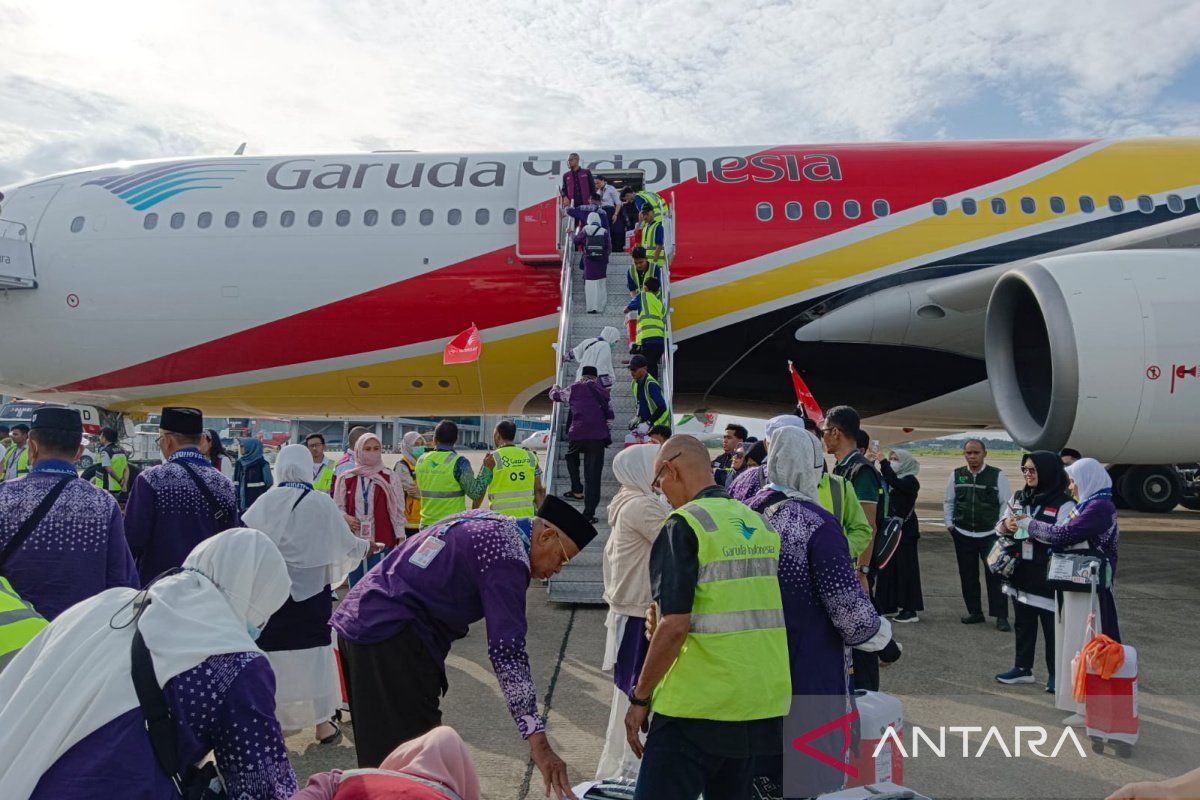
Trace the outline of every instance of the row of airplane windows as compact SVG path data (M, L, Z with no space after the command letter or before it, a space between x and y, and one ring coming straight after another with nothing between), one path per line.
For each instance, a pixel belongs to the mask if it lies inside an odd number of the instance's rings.
M185 212L174 212L164 221L171 229L178 230L183 228L187 221ZM259 210L250 215L249 222L255 228L265 228L270 220L268 211ZM374 227L380 223L380 212L375 209L368 209L362 212L361 223L367 227ZM342 209L331 216L337 227L348 227L354 216L350 210ZM310 210L306 219L308 228L316 228L325 224L325 213L320 210ZM208 229L214 224L213 212L205 211L195 215L195 226L200 229ZM398 228L406 224L408 216L406 209L395 209L390 212L390 225ZM239 211L229 211L224 216L224 227L230 229L239 228L243 217ZM285 210L279 213L278 223L280 227L289 228L296 224L296 211ZM491 210L486 208L475 209L474 218L475 224L481 226L490 224L492 215ZM455 208L447 210L446 223L452 226L459 226L463 221L463 211ZM143 218L143 229L154 230L160 225L159 213L149 212ZM417 216L420 226L430 226L434 223L435 213L432 209L422 209ZM501 214L504 225L516 225L517 213L516 208L506 208ZM71 232L80 233L84 227L86 219L82 216L75 216L70 223Z
M833 206L829 201L820 200L812 203L812 213L818 220L829 220L833 215ZM858 200L847 200L842 203L842 213L846 219L858 219L864 212ZM804 211L799 201L790 201L784 204L783 213L788 220L795 221L801 219ZM983 202L984 207L989 208L994 215L1007 214L1007 201L999 196ZM982 202L973 198L962 198L959 205L964 215L975 216L979 211ZM774 205L769 202L759 202L756 207L757 220L766 222L774 218ZM1048 207L1053 214L1067 213L1068 202L1061 196L1050 196L1047 201ZM1137 209L1146 215L1155 211L1155 201L1150 195L1139 195L1136 199ZM1167 209L1173 213L1184 213L1185 201L1180 195L1171 194L1166 197ZM1090 214L1097 210L1096 200L1090 195L1080 195L1078 199L1078 211ZM887 217L891 212L888 202L878 198L871 203L871 210L875 218ZM1127 202L1117 194L1107 197L1107 208L1115 213L1125 212ZM949 202L943 198L936 198L931 201L931 209L936 216L946 216L950 210ZM1038 201L1032 197L1020 197L1019 205L1021 212L1030 215L1037 213Z

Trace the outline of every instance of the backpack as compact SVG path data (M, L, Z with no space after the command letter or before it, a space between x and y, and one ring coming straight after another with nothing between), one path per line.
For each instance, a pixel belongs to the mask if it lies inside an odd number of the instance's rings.
M606 240L605 232L602 227L598 227L594 233L586 234L584 245L584 254L586 258L599 260L605 258Z

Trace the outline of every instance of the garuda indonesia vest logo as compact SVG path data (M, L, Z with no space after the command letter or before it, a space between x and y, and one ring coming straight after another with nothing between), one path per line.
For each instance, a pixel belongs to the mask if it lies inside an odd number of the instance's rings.
M740 532L748 542L753 537L756 532L756 528L751 527L743 520L738 519L737 523L739 526Z
M161 165L130 174L114 175L86 182L84 186L99 186L110 192L135 210L143 211L179 194L190 191L220 189L240 173L248 172L247 167L256 166L259 161L239 160L178 162L170 165Z

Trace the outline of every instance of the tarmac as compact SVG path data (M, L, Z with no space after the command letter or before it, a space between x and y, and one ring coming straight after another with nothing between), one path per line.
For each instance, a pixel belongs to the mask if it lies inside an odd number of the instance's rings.
M903 784L932 798L1103 798L1126 782L1162 779L1200 766L1200 585L1200 513L1177 509L1166 516L1123 511L1116 590L1123 639L1138 649L1140 674L1137 698L1142 734L1130 759L1092 753L1083 731L1079 731L1086 759L1069 746L1056 758L1006 757L995 741L985 742L988 726L998 726L1012 751L1014 725L1043 725L1049 733L1048 752L1061 737L1064 712L1054 709L1054 696L1044 693L1043 643L1039 640L1034 669L1038 684L1006 687L992 678L1013 665L1013 635L998 632L992 624L965 626L958 621L964 610L951 540L941 522L941 499L948 472L961 463L956 457L922 457L922 492L917 509L921 525L920 554L925 608L916 624L894 626L905 656L881 675L882 690L903 701L906 726L978 726L982 731L969 733L971 756L986 744L982 758L961 758L962 734L950 733L947 758L911 757L905 762ZM528 650L552 745L568 765L573 783L592 778L603 745L612 691L611 676L600 669L605 637L605 608L558 606L547 601L545 588L535 580L528 593ZM469 743L486 798L513 800L545 796L541 780L507 711L488 659L482 622L453 647L447 666L450 690L443 700L443 719ZM345 725L346 737L339 746L318 745L310 730L288 737L289 754L302 786L312 772L355 768L352 725ZM1015 489L1021 483L1016 460L997 460Z

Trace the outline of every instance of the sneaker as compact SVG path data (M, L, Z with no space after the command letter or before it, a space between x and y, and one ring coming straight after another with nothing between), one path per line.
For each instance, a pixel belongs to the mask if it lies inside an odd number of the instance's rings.
M1055 687L1055 678L1052 674L1048 680L1045 687L1045 692L1049 694L1054 694L1056 690Z
M1082 715L1077 713L1069 716L1062 720L1062 725L1069 727L1077 727L1084 726L1086 722L1086 718Z
M985 622L985 616L981 613L976 614L970 614L959 619L962 624L977 624Z
M997 617L995 625L996 629L1001 632L1011 632L1011 627L1006 617Z
M1035 683L1031 670L1017 667L995 676L995 681L1008 685Z
M892 620L897 623L916 623L920 621L919 617L915 612L908 610L901 610Z

